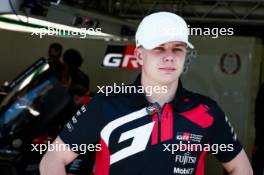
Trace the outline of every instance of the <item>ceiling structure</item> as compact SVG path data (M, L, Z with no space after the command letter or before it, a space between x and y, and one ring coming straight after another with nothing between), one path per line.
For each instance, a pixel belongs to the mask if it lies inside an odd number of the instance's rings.
M103 19L104 20L114 24L115 23L122 25L122 32L131 36L133 36L138 22L145 16L151 13L159 11L169 11L178 14L184 18L191 27L199 27L218 28L222 27L229 28L234 28L235 35L244 36L256 36L261 38L264 40L264 0L13 0L14 1L22 1L24 6L31 9L31 14L37 15L46 16L50 9L48 3L54 4L59 8L67 7L76 9L85 12L91 16L99 21ZM73 10L68 9L70 14Z
M203 26L210 27L233 27L235 30L237 35L248 36L256 36L264 39L264 0L62 0L62 3L86 10L94 11L127 20L139 21L145 15L158 11L169 11L180 15L185 18L190 25L194 27L199 27Z
M74 5L80 8L90 10L92 9L102 13L106 13L123 18L128 19L140 19L144 16L150 13L157 11L168 11L176 13L182 16L189 21L204 21L208 22L231 23L235 23L251 25L264 25L264 0L106 0L64 0L61 2L68 4Z

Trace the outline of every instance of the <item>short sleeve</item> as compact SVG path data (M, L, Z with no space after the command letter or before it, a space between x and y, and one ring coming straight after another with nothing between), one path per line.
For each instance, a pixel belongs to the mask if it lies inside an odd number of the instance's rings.
M65 144L68 144L71 148L71 145L92 144L99 142L100 138L100 133L102 120L101 111L102 101L100 95L98 94L87 104L81 107L72 118L65 126L65 127L59 135ZM79 153L78 151L75 152Z
M237 135L228 119L228 118L216 103L214 103L214 105L210 111L214 117L215 119L213 126L213 133L212 138L210 142L211 147L214 146L212 145L217 146L218 150L217 152L214 152L214 154L219 161L224 163L230 161L237 156L237 155L242 149L242 147L237 137Z

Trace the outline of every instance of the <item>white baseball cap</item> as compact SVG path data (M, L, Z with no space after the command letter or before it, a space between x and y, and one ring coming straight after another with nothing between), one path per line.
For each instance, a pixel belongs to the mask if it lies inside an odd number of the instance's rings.
M186 43L188 47L193 48L194 48L192 44L188 42L188 34L189 34L187 25L183 18L173 13L167 12L158 12L149 15L144 18L139 25L136 34L135 38L136 40L136 45L137 47L142 46L146 49L152 49L158 46L167 42L176 41L180 41Z

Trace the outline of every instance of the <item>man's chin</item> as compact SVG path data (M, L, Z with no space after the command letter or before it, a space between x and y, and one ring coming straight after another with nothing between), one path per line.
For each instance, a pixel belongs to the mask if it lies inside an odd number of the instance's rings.
M179 77L177 74L166 75L160 74L151 74L153 75L147 77L150 79L152 79L152 82L153 80L156 84L163 85L168 85L172 83L176 83L174 82L178 81Z
M159 80L159 84L166 85L168 85L176 82L177 80L178 82L179 77L177 76L170 77L164 76L162 77L160 77Z

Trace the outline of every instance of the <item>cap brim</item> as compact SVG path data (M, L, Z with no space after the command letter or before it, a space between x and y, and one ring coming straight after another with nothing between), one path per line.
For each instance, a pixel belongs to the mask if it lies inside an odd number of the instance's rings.
M146 49L150 50L155 48L162 44L169 42L176 41L177 41L181 42L186 43L189 48L193 49L194 47L191 43L187 41L187 42L180 39L169 39L171 40L166 39L164 40L163 40L152 42L147 43L143 44L138 44L137 48L138 46L142 46Z

